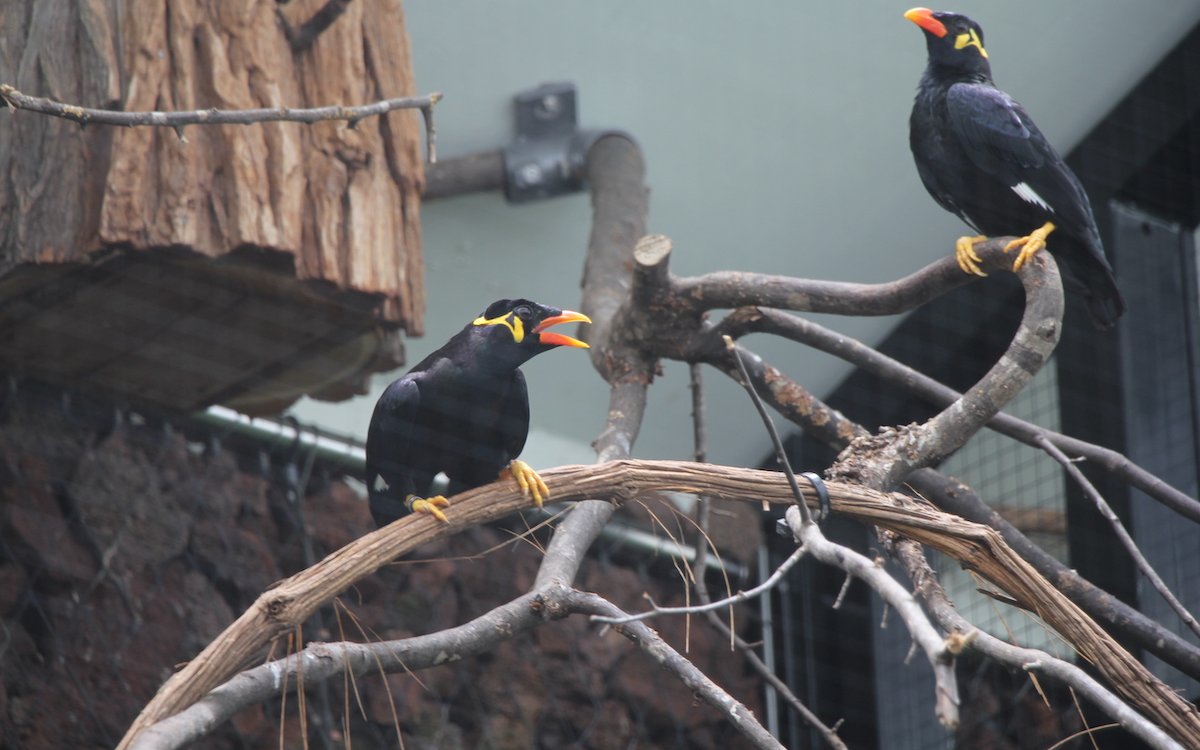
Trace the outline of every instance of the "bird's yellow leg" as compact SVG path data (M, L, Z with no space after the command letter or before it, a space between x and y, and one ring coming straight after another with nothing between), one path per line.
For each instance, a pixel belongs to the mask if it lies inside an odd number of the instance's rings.
M1046 222L1043 226L1035 230L1028 235L1014 240L1006 245L1003 250L1006 252L1021 245L1021 251L1014 262L1012 270L1017 271L1035 254L1046 246L1046 238L1057 227L1051 222Z
M967 274L982 276L988 275L978 266L982 261L981 257L974 251L974 245L987 240L987 236L981 235L960 237L956 240L955 255L959 266Z
M549 497L549 489L538 474L527 463L514 458L500 473L499 478L503 479L509 477L513 478L517 482L524 497L531 497L537 507L541 507L545 499Z
M409 495L405 502L411 511L417 513L423 513L431 515L438 520L444 523L448 523L448 519L441 509L449 507L449 502L444 496L439 495L428 498L421 498L414 495Z

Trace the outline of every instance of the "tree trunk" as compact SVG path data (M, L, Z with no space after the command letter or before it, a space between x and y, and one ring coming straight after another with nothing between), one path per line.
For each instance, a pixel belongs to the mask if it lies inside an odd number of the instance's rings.
M397 329L419 335L424 298L418 202L423 179L419 113L405 110L349 125L343 121L188 127L183 133L160 127L112 129L19 111L0 116L0 309L0 366L72 385L82 384L157 405L189 410L219 401L258 411L276 410L304 393L344 396L360 387L369 373L400 365ZM323 6L324 0L183 4L159 0L44 0L0 15L0 80L30 94L88 107L131 111L351 105L415 94L400 0L345 4L345 11L303 51L293 52L284 27L297 28Z

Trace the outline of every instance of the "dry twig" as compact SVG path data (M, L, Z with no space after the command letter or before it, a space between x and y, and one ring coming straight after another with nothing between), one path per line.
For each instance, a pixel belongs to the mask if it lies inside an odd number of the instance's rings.
M88 108L24 94L10 84L0 84L0 99L12 110L25 110L70 120L80 125L99 124L127 127L145 126L174 128L181 138L185 125L208 125L249 124L265 122L294 122L308 124L333 120L345 121L352 127L364 118L379 116L401 109L419 109L423 115L427 133L427 158L430 163L436 162L436 135L433 125L432 110L442 97L440 93L382 100L369 104L349 107L340 105L312 108L289 108L285 107L236 110L209 109L167 112L157 111L131 112Z

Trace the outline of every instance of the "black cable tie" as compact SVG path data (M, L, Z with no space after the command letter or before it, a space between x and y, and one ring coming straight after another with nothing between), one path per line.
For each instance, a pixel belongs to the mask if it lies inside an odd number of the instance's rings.
M820 522L825 520L831 512L831 502L827 487L820 476L813 472L804 472L799 475L807 480L812 486L817 494L819 503L819 511L816 520Z

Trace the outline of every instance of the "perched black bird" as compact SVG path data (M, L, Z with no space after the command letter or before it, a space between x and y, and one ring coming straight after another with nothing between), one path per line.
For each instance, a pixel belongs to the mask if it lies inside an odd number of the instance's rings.
M510 475L539 506L548 493L545 484L527 464L516 459L524 447L529 427L529 403L525 378L518 368L531 357L559 346L588 348L586 343L545 329L558 323L592 322L584 315L518 299L496 301L470 324L387 388L377 402L369 428L366 450L366 467L371 513L379 526L389 523L409 510L428 513L443 521L447 520L441 509L449 505L444 496L422 497L439 471L450 479L449 495Z
M920 82L910 121L910 145L921 180L934 199L982 235L958 239L955 256L965 272L982 275L973 245L990 235L1027 234L1005 248L1023 247L1013 266L1015 271L1046 244L1048 234L1057 229L1050 250L1065 263L1067 281L1084 294L1093 323L1102 329L1113 326L1125 307L1105 254L1087 196L1080 183L1019 103L994 85L980 25L962 15L914 7L904 15L924 31L929 61Z

